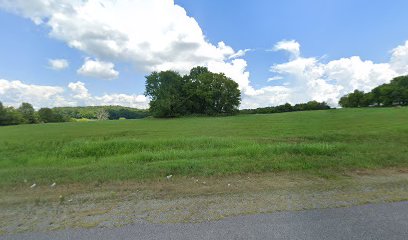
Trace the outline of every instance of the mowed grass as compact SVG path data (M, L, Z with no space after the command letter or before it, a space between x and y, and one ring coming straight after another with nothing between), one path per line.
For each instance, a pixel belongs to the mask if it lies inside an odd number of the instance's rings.
M48 184L53 182L64 183L80 183L131 180L161 179L168 175L181 176L222 176L236 174L289 171L305 171L321 175L339 173L349 170L371 168L408 167L408 108L374 108L372 109L347 109L260 115L245 115L209 118L154 119L27 125L0 127L0 186L7 187L29 183Z

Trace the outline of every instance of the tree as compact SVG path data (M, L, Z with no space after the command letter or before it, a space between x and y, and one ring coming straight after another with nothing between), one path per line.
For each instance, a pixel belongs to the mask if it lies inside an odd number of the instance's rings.
M339 104L343 107L365 107L374 105L379 106L408 105L408 76L400 76L392 79L390 83L379 85L370 91L372 92L366 93L356 90L352 93L348 94L344 96L340 99Z
M52 109L48 108L42 108L38 111L39 119L40 121L46 123L51 122L55 122L55 117L53 112Z
M241 95L236 82L221 73L213 73L208 71L207 68L201 67L191 69L189 77L187 76L188 81L187 85L188 101L188 106L190 106L190 112L194 114L205 114L209 115L224 114L230 114L236 112L240 103L240 99Z
M22 103L22 104L17 110L21 113L25 123L30 123L28 124L37 123L38 121L38 117L37 119L36 113L32 105L28 103Z
M96 112L96 116L97 120L107 120L109 119L109 115L108 111L104 109L101 109Z
M181 76L178 72L170 71L154 72L146 77L146 88L145 95L150 97L150 110L153 116L158 117L174 117L192 114L205 114L209 115L222 114L230 114L236 112L240 102L240 93L237 83L223 74L215 73L210 72L206 67L196 67L191 70L189 75Z
M2 103L0 101L0 126L13 125L21 124L23 121L22 114L12 107L4 107Z
M40 121L46 123L61 122L65 122L69 121L69 117L68 115L64 115L63 113L59 111L55 111L54 109L46 108L41 108L38 112L38 116Z
M364 92L357 90L356 90L352 93L348 94L344 96L340 99L339 104L343 107L362 107L363 104Z
M146 86L145 95L151 97L150 106L150 110L153 116L158 117L175 117L187 114L185 103L186 94L184 92L184 87L185 83L184 79L180 75L180 74L174 71L164 71L160 72L154 72L148 76L146 76Z

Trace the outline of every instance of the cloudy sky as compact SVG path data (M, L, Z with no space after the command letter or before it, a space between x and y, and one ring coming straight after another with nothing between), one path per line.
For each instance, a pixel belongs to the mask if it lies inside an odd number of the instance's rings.
M367 0L279 0L275 1L265 0L94 0L0 0L0 100L6 105L18 106L23 101L32 103L36 108L43 107L87 105L120 105L143 108L148 107L148 99L143 96L144 86L144 76L151 72L172 69L184 74L195 65L207 66L212 72L223 72L238 83L242 92L242 108L251 108L281 104L305 102L310 100L325 101L335 107L340 96L356 89L367 91L378 85L389 81L395 76L408 74L408 19L406 12L408 1L402 0L379 1Z

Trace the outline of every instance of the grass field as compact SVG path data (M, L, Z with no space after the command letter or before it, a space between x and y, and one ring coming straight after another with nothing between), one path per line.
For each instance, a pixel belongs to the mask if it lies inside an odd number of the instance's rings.
M265 115L246 115L212 118L153 119L91 122L80 122L0 127L0 186L5 187L16 186L34 182L38 184L67 183L107 182L126 180L141 180L163 178L168 175L181 176L219 176L250 173L306 171L321 176L330 176L357 169L400 167L408 167L408 108L374 108L372 109L349 109L288 113Z

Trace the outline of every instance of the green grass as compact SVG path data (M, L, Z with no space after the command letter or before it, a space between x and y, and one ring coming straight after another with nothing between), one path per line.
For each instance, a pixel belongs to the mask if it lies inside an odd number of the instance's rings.
M328 172L340 172L348 170L369 168L408 167L408 108L375 108L371 109L353 109L301 112L264 115L244 115L228 117L209 118L155 119L47 124L0 127L0 185L9 186L22 184L25 178L29 183L51 183L55 181L62 183L129 180L139 180L161 178L169 174L181 176L221 176L234 174L257 173L279 171L307 171L324 175Z

